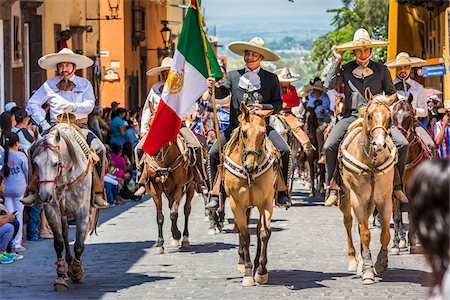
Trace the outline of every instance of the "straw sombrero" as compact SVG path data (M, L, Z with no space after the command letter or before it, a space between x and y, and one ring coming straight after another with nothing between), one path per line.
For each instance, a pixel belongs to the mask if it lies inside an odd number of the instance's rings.
M322 81L320 80L316 80L312 85L311 83L304 86L304 91L307 93L311 90L313 89L322 91L323 92L327 92L327 90L324 86Z
M443 108L439 108L438 111L438 113L442 114L446 112L446 111L450 111L450 100L445 100L443 104Z
M353 50L363 48L369 48L384 47L388 45L388 41L383 41L375 40L371 39L366 29L360 28L354 34L353 41L344 43L336 47L336 50L339 51Z
M404 66L419 67L425 64L426 62L425 60L415 57L410 57L408 53L404 52L400 52L396 57L396 59L390 61L384 64L389 68L394 68Z
M294 70L290 68L286 67L284 68L275 70L274 73L274 74L278 75L278 78L280 82L294 82L300 80L300 76L294 72Z
M159 74L163 71L170 70L173 60L171 57L165 57L162 61L160 66L158 67L153 68L147 71L146 74L148 76L152 76L161 75Z
M72 63L76 65L77 69L81 69L89 67L94 64L93 60L86 56L74 53L71 49L67 48L63 48L57 53L48 54L43 56L38 60L38 64L42 69L53 70L57 70L57 63L68 62Z
M264 58L265 61L277 61L281 59L276 53L265 47L263 38L255 37L248 42L243 41L239 41L233 42L228 45L229 50L238 55L243 56L246 50L255 52L261 54Z

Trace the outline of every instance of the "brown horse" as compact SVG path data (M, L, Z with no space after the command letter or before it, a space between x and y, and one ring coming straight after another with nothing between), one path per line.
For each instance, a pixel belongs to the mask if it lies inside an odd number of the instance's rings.
M349 271L357 271L357 265L352 237L352 208L358 221L361 244L361 254L362 258L361 267L363 284L374 284L374 274L381 276L388 266L387 248L390 240L390 218L392 211L392 199L395 165L397 158L397 150L389 136L389 130L391 126L391 112L389 106L396 98L395 93L393 96L387 97L383 95L378 95L373 98L369 97L369 103L361 126L355 127L352 131L352 125L340 147L339 160L339 165L342 178L342 184L343 194L340 208L344 215L344 224L346 228L348 241ZM381 225L381 249L374 267L371 257L370 244L369 217L376 207L379 212Z
M404 175L405 190L408 196L411 189L410 183L410 179L414 171L420 163L432 157L431 153L428 148L416 133L415 128L415 111L411 104L406 100L399 100L393 107L393 125L399 129L407 139L409 143L408 152ZM393 246L390 251L391 254L398 255L401 250L407 250L407 245L402 217L402 204L394 197L393 202L394 238L393 241ZM417 241L414 226L410 226L409 237L411 252L418 250Z
M184 213L185 221L183 236L182 247L186 248L190 246L189 241L188 221L191 210L191 202L195 192L194 173L194 167L188 165L188 159L184 158L180 147L180 141L176 142L170 142L163 147L156 156L150 156L145 153L145 164L143 172L143 177L147 179L146 189L151 191L152 197L155 203L157 211L158 238L155 250L155 254L164 254L164 248L163 230L164 216L162 210L162 194L164 193L168 200L170 212L172 238L171 242L171 246L178 247L181 234L177 225L178 215L178 211L181 201L183 195L185 195Z
M225 192L230 197L230 205L235 218L235 223L239 232L239 254L238 271L245 273L242 283L243 286L252 286L256 283L263 284L268 281L268 272L266 268L267 260L267 249L271 231L270 226L276 189L277 175L273 154L267 150L266 127L266 119L272 113L260 111L251 113L245 105L241 104L240 108L242 113L239 117L240 127L232 134L239 136L231 139L225 150L226 156L224 164L225 168L224 181ZM257 226L257 250L253 268L250 256L250 236L248 224L251 207L256 207L260 214L259 222Z

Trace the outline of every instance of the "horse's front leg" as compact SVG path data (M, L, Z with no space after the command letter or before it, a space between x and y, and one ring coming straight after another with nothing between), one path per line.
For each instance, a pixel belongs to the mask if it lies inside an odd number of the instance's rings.
M343 214L343 221L346 231L348 243L348 267L347 272L357 272L358 264L355 255L356 251L354 247L352 235L352 231L353 219L351 212L350 200L346 194L342 200L340 207Z
M178 214L179 216L178 209L179 207L182 194L182 186L180 185L178 186L176 186L176 187L171 195L168 195L170 212L171 226L172 237L171 242L171 246L176 247L180 246L179 245L179 241L181 238L181 233L177 226Z
M261 251L259 259L258 268L255 263L255 281L259 284L263 284L267 283L268 279L268 272L266 267L268 259L267 256L267 252L268 244L271 234L270 222L271 222L273 207L270 200L261 211L260 209L260 222L261 224L259 234L259 238L258 243L261 244Z
M186 201L184 207L185 227L184 227L182 244L181 247L183 248L187 248L190 246L189 239L189 235L188 224L189 218L191 211L191 203L194 196L195 190L194 182L191 182L186 193Z
M310 178L310 185L311 189L309 197L314 197L316 192L315 187L315 173L314 160L312 156L314 154L310 154L307 159L308 161L308 171Z
M76 227L76 239L74 245L74 256L75 256L69 266L69 276L74 283L78 283L82 281L84 276L84 271L81 257L85 247L85 241L89 230L90 220L90 208L89 203L80 209L75 215Z
M68 265L70 265L73 259L73 257L71 251L70 244L68 236L68 230L69 226L68 225L68 221L67 216L63 216L61 219L62 225L62 233L64 241L66 253L66 261Z
M57 258L56 267L57 277L53 284L56 291L66 291L69 287L67 281L67 275L65 263L62 255L64 248L64 242L62 232L61 216L57 204L53 205L49 203L45 203L44 206L45 214L53 233L54 237L54 247L56 252Z
M400 249L399 245L400 239L399 235L400 235L401 220L402 216L401 215L400 203L394 196L393 201L393 212L394 232L393 245L391 249L390 248L390 253L394 255L399 255L400 253Z
M164 252L164 243L163 232L164 216L162 210L162 193L160 189L156 190L156 189L152 183L151 185L151 189L152 197L154 201L156 209L156 219L158 226L158 238L157 243L155 249L155 254L163 254Z
M375 282L374 277L373 267L373 263L369 246L370 246L370 232L368 224L369 222L368 220L369 218L365 209L360 207L359 208L353 207L359 223L359 229L361 244L361 254L363 261L362 272L362 276L363 284L372 284Z

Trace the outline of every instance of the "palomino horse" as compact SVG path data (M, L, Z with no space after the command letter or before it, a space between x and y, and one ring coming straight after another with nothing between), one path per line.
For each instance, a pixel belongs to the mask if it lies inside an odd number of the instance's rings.
M304 128L310 140L313 147L312 147L311 151L305 152L306 158L308 165L308 171L310 178L310 183L311 187L310 196L313 197L316 195L316 186L315 188L316 174L319 178L319 183L320 189L324 187L325 177L325 168L324 164L319 164L317 163L320 157L317 149L319 149L318 144L317 138L316 131L319 125L315 111L315 107L307 107L305 114L305 123Z
M146 188L151 192L157 211L158 237L155 253L160 254L164 253L163 225L164 221L164 216L162 210L162 193L167 197L169 204L172 236L171 245L175 247L179 247L179 241L181 238L181 233L178 228L177 224L178 216L178 211L181 201L183 195L186 195L184 210L185 224L183 234L182 248L186 248L190 246L189 241L188 221L191 210L191 202L195 192L194 171L194 167L189 166L189 158L184 157L180 148L184 147L180 139L176 142L169 142L159 151L158 155L154 156L144 155L145 163L143 174L143 178L147 178Z
M295 164L299 150L301 146L300 141L296 138L287 122L283 119L282 115L271 115L269 121L270 119L270 124L280 135L286 142L291 150L289 172L288 179L286 183L288 187L288 193L291 198L293 188L294 178Z
M240 127L234 131L232 136L224 151L226 156L224 160L225 171L224 178L224 189L230 200L230 205L235 218L235 223L239 233L239 254L238 271L245 273L242 284L244 286L255 286L255 281L260 284L266 283L268 279L268 272L266 268L267 260L267 249L271 231L270 227L277 181L277 171L274 157L266 138L266 120L272 112L252 112L242 103L240 107L242 113L239 117ZM257 250L253 268L250 256L250 235L248 225L251 207L257 207L260 214L259 222L257 226Z
M422 140L415 132L415 111L411 104L406 100L399 100L393 107L393 125L397 127L407 139L409 143L407 159L405 168L404 179L405 190L408 196L411 189L409 181L414 171L420 163L428 159L431 159L432 155L425 143ZM401 250L407 250L407 245L402 217L402 204L394 197L393 202L394 238L393 241L393 246L390 251L391 254L398 255ZM409 239L412 252L418 250L416 245L417 241L414 227L410 224Z
M362 276L363 284L369 284L374 283L374 274L381 276L388 266L387 248L390 240L390 218L392 211L392 199L395 165L397 158L397 150L388 134L391 124L391 112L389 106L396 98L395 94L389 97L378 95L373 98L369 96L369 103L361 126L350 126L349 130L340 147L339 160L343 193L340 208L344 215L344 224L346 228L348 241L349 271L357 271L357 265L352 237L352 208L358 222L361 243L362 269ZM376 207L379 213L381 225L381 248L374 268L371 256L370 245L369 217Z
M34 148L31 159L37 176L38 190L38 196L44 207L45 213L54 235L54 245L57 256L57 277L53 284L57 291L68 290L67 275L76 283L82 281L84 274L81 257L85 247L85 240L92 224L91 234L95 227L98 217L98 210L91 207L91 202L94 195L94 190L92 185L93 177L93 162L92 155L87 144L81 134L74 126L67 124L58 124L51 129L48 134L34 144ZM74 257L72 255L69 244L67 214L74 214L76 225L76 238L74 246ZM67 273L62 254L65 245L66 252L65 258L69 267Z

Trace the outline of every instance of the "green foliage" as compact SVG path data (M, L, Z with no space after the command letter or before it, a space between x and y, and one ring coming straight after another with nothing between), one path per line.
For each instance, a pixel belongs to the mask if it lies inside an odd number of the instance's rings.
M359 28L365 28L374 39L387 40L388 28L389 0L342 0L343 4L341 8L327 10L327 12L334 14L331 24L335 27L332 31L314 41L311 54L307 57L306 61L313 65L308 69L316 69L315 73L310 75L313 77L320 75L324 68L327 62L331 57L331 50L332 45L338 45L352 40L354 32ZM377 59L383 62L386 60L387 48L373 49L373 56ZM349 50L344 54L343 63L353 60L353 55Z

